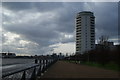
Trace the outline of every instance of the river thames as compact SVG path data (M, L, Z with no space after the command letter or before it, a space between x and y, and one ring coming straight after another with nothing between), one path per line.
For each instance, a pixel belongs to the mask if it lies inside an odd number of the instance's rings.
M33 59L28 59L24 58L26 59L22 58L4 58L0 60L2 64L1 66L0 64L0 72L1 70L2 74L6 74L10 72L18 70L24 68L31 66L35 64L35 60Z

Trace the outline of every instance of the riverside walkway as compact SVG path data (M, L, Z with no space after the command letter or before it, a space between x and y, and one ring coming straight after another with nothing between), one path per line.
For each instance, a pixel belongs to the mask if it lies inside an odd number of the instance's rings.
M64 61L58 61L50 67L41 77L38 76L37 80L41 80L45 78L118 78L120 77L119 75L120 73L116 71L103 69L95 67L93 67L85 65L78 64L66 62Z

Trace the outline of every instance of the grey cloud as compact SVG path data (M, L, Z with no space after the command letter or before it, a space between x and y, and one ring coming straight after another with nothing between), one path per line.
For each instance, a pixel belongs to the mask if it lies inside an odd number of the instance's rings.
M2 5L3 7L13 11L18 11L22 10L31 9L32 7L31 8L32 3L28 2L3 2Z
M22 24L17 25L19 24L16 25L13 25L4 27L4 29L8 30L9 31L13 32L17 34L20 34L22 38L23 37L26 38L26 39L37 43L44 46L44 45L48 45L51 43L49 41L52 39L56 38L56 40L59 36L59 34L55 32L55 31L50 28L46 28L43 24L43 27L42 24L40 28L37 24L37 26L33 25L29 24L31 25L27 24L28 25Z
M63 3L60 3L56 2L58 3L54 2L56 3L50 2L3 2L2 6L8 9L16 12L16 11L20 11L27 10L34 9L38 11L43 12L55 10L57 10L57 9L62 7L63 5Z
M58 3L54 2L43 2L41 3L33 3L32 5L37 11L44 12L52 11L57 10L64 6L63 3L60 3L56 2Z
M118 31L117 33L118 23L118 10L117 12L118 8L117 5L118 7L117 3L100 3L101 5L96 7L94 10L96 18L96 28L100 31L96 33L97 37L96 35L97 38L101 36L102 35L107 35L111 37L112 36L113 36L117 35ZM102 31L102 32L100 35L99 32L100 32Z

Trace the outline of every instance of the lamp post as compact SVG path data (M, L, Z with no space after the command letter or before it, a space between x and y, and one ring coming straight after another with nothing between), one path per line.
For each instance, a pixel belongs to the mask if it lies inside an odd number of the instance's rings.
M88 58L88 63L89 61L89 52L87 50Z
M49 50L51 51L51 54L54 53L54 49Z

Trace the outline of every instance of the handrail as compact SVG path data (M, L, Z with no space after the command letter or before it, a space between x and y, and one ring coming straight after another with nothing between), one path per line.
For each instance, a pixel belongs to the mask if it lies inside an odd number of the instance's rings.
M2 79L3 78L7 76L21 72L35 67L39 66L39 64L37 65L35 65L21 70L19 70L5 74L2 75Z

